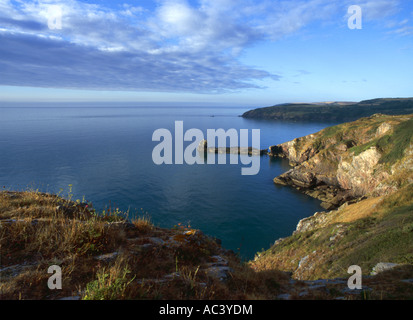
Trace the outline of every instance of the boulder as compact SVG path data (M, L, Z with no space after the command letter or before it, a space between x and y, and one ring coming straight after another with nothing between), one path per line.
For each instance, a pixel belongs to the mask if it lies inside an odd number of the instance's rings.
M398 264L392 263L387 263L379 262L372 270L371 275L376 275L380 273L385 271L390 270L398 266Z

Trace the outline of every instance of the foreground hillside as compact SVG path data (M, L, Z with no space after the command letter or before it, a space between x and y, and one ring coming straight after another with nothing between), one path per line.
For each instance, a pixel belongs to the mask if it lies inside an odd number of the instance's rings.
M348 266L359 265L368 274L377 263L413 264L413 115L399 116L375 115L357 121L328 128L314 134L272 147L272 155L276 156L287 157L294 168L274 179L275 183L291 186L307 194L322 200L327 211L317 213L311 217L300 221L294 234L290 237L278 240L268 251L261 253L254 263L257 270L278 269L292 272L295 279L313 279L345 276Z
M310 104L284 104L252 110L245 112L241 117L252 119L280 120L293 121L329 121L337 123L340 122L353 121L362 117L370 116L377 113L381 113L391 115L409 114L413 113L413 98L395 98L393 99L377 99L362 101L358 103L332 103Z
M116 209L96 214L90 203L65 199L55 195L40 193L35 191L21 192L2 191L0 195L0 234L1 244L0 289L0 299L105 299L220 299L275 298L280 292L282 283L288 283L288 275L275 270L256 273L248 267L241 264L234 254L222 248L217 240L206 236L200 231L187 226L178 225L172 229L162 229L155 226L146 217L128 221ZM48 286L48 267L57 264L62 270L62 290L50 290Z

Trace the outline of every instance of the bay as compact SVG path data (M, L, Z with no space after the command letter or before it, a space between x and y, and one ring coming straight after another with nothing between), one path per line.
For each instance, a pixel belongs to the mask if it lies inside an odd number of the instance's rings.
M68 194L71 188L74 199L86 199L93 202L95 208L101 210L110 207L129 212L130 217L146 214L150 216L155 225L169 228L179 224L191 226L222 240L223 247L238 252L243 259L252 259L257 251L268 249L276 239L290 235L300 220L322 210L319 201L302 194L290 188L274 185L273 178L289 169L288 160L260 157L260 172L253 176L241 176L242 164L229 165L229 157L226 165L156 165L152 160L152 150L159 142L152 141L152 133L159 128L166 128L173 133L175 121L183 121L184 130L195 128L202 130L206 136L207 129L248 129L251 137L251 129L261 129L261 149L318 131L330 125L329 123L297 123L262 121L243 119L240 115L248 108L192 106L176 107L141 106L117 104L78 104L19 105L0 107L0 187L11 190L38 189L45 192Z

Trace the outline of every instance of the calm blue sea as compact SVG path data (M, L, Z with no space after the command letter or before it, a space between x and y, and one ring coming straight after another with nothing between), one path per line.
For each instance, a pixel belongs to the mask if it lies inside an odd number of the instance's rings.
M139 107L116 105L77 104L60 106L50 105L46 107L0 107L0 186L13 190L25 190L32 187L41 191L67 194L71 184L75 199L87 198L98 210L110 206L130 211L130 216L148 213L155 224L161 227L172 227L178 223L188 224L222 240L224 247L240 253L243 258L251 259L257 251L268 248L278 238L290 235L299 220L321 210L319 201L304 195L290 188L273 185L272 179L289 169L288 161L261 156L260 173L254 176L241 176L241 165L197 165L155 165L152 160L152 150L159 142L152 142L152 134L158 128L168 128L173 134L175 121L184 121L184 129L199 128L206 134L206 129L250 129L261 129L261 149L318 131L331 124L321 123L287 123L249 120L238 117L248 109L223 107Z

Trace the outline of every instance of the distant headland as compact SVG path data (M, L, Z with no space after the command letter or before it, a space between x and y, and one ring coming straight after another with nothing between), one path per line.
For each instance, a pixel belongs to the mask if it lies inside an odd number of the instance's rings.
M404 115L413 113L413 98L381 98L379 99L367 100L359 102L334 102L312 103L289 103L276 105L252 110L246 112L241 116L244 118L270 120L297 121L320 121L343 122L354 121L362 117L368 117L374 114L380 113L390 115Z

